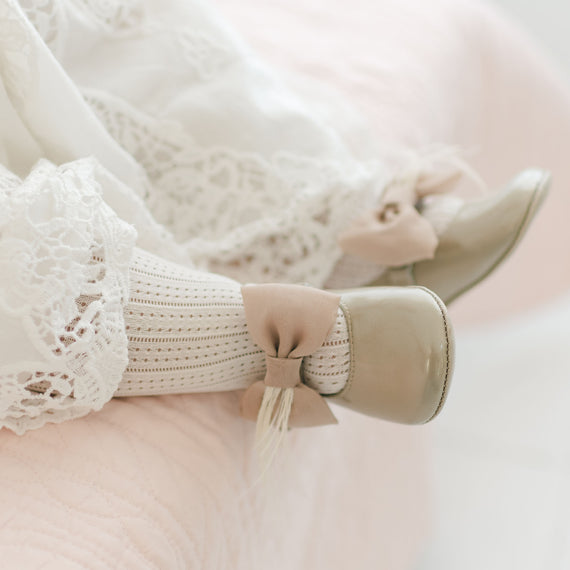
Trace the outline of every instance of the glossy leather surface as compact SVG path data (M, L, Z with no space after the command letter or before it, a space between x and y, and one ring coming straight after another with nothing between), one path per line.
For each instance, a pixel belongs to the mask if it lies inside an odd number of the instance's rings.
M345 314L349 328L351 352L351 366L349 380L344 390L329 398L334 402L368 415L394 422L409 424L420 424L429 421L438 414L445 400L453 372L454 354L453 333L443 304L432 292L420 287L390 287L386 288L363 288L342 292L340 305Z

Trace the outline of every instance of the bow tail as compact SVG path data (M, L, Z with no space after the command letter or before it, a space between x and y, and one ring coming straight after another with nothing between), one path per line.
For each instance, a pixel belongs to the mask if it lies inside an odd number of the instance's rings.
M278 430L285 431L290 427L313 427L339 423L324 398L316 391L303 384L299 384L293 388L281 388L267 385L260 380L251 385L245 392L241 402L241 412L243 417L252 421L256 421L258 425L270 426Z
M282 444L289 427L313 427L338 423L324 398L316 391L303 384L299 384L293 388L283 388L265 385L261 380L251 385L246 391L242 400L242 414L245 418L256 421L255 444L262 475L269 468Z
M289 427L314 427L339 423L324 398L316 391L304 384L300 384L294 388L294 397L293 404L289 418Z
M256 422L255 439L256 454L260 464L260 476L262 477L272 464L275 457L283 442L289 427L289 418L293 407L295 388L287 387L283 388L267 385L261 381L253 383L246 391L241 401L241 412L244 417Z

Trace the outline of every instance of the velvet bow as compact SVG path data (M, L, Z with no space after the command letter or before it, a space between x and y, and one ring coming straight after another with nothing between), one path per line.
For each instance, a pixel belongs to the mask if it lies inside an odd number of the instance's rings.
M338 295L304 286L280 284L248 285L242 287L247 327L255 343L263 349L266 354L267 369L264 380L256 382L247 389L242 400L242 416L255 421L258 417L266 387L293 388L293 399L288 422L289 427L308 427L336 423L336 419L320 394L302 383L300 370L303 357L311 354L321 347L335 322L340 299Z
M438 244L438 237L432 224L423 216L416 206L429 195L447 193L463 172L456 170L435 169L422 172L411 180L407 179L396 180L386 189L379 207L368 211L354 221L339 237L339 245L345 252L382 266L397 267L434 257Z

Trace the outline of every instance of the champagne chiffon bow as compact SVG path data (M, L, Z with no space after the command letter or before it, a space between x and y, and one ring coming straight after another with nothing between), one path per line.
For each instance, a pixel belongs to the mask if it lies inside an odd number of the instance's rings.
M419 173L416 178L396 180L386 189L379 207L368 211L354 221L345 231L340 234L338 242L343 251L379 265L391 267L398 267L434 257L438 244L438 237L432 224L422 216L417 206L422 200L431 195L443 194L449 192L462 174L460 170L437 168Z
M311 354L321 347L335 322L340 299L338 295L305 286L280 284L248 285L242 287L247 327L255 343L263 349L266 354L267 371L264 380L256 382L247 389L242 400L242 415L248 419L259 421L261 416L265 413L271 426L281 429L292 427L307 427L338 423L321 394L302 383L300 370L303 357Z

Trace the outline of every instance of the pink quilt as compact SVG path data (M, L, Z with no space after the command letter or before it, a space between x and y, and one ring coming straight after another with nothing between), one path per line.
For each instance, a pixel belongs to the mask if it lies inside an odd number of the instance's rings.
M254 486L252 459L253 426L237 416L239 393L116 399L99 412L65 424L48 426L20 437L0 431L0 567L12 569L98 569L117 568L270 570L367 569L401 570L414 568L430 527L429 478L425 470L426 430L377 422L337 408L340 426L293 432L274 475L266 486ZM529 42L487 6L458 0L352 0L349 5L339 0L247 0L238 3L218 0L220 7L253 44L278 64L317 76L346 92L374 122L380 138L388 144L456 143L472 151L472 162L491 184L500 183L523 166L542 165L554 171L555 189L538 223L519 252L499 274L459 304L455 313L459 319L492 318L527 307L568 288L570 267L566 251L570 228L565 219L570 207L568 153L570 146L570 95Z

